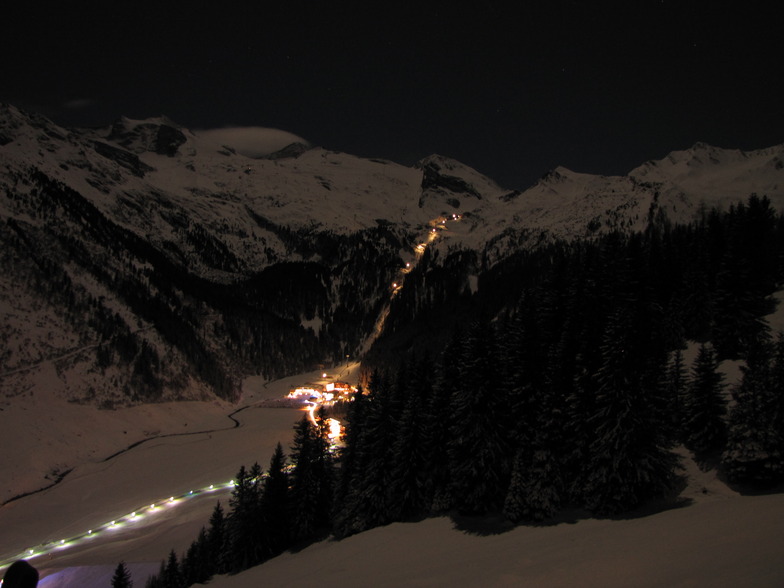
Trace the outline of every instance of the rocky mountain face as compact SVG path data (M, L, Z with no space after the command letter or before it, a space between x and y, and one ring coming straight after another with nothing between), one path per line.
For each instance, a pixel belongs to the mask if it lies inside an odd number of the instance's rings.
M768 196L779 211L784 203L784 145L748 153L699 145L643 165L622 177L595 176L558 168L524 191L510 191L457 161L433 154L410 169L388 161L364 159L298 144L260 160L239 155L229 146L215 144L165 118L136 121L124 118L105 129L65 129L40 116L4 104L0 108L0 393L7 398L46 385L74 401L111 405L185 398L238 398L241 377L255 372L271 378L358 356L378 333L412 323L429 330L450 323L449 310L476 295L488 273L518 252L560 239L590 238L615 230L643 230L649 223L688 222L705 207L726 206L753 193ZM406 296L407 305L389 303Z

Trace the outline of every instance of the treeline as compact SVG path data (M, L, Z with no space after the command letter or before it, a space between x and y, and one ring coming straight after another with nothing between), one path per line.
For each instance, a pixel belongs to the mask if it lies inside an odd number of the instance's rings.
M632 234L618 232L585 240L557 241L515 251L492 265L481 255L458 251L440 257L426 253L405 280L405 286L392 302L385 329L367 358L374 367L392 367L406 349L440 351L447 344L453 324L469 321L479 313L502 319L526 312L548 333L563 330L559 322L580 320L588 308L601 321L629 295L656 308L667 348L675 349L685 340L713 343L720 358L741 358L747 345L760 331L760 318L774 309L771 295L782 284L784 252L784 220L772 208L767 198L753 195L745 202L740 202L725 212L705 209L698 220L688 225L671 225L663 214L652 214L646 231ZM590 318L585 325L585 342L594 347L602 332L590 325Z
M719 460L729 481L758 485L778 484L784 475L784 391L782 343L773 341L763 317L776 308L772 295L782 284L784 224L767 199L754 196L725 213L706 210L699 221L687 226L670 226L661 219L641 234L614 233L592 242L559 243L526 253L480 276L480 287L469 313L478 316L453 336L435 365L395 368L396 384L379 376L371 384L365 416L354 425L356 445L348 444L344 468L359 462L357 482L351 484L346 504L355 504L337 524L336 534L347 534L387 522L453 510L469 513L503 511L511 521L547 519L563 508L584 508L600 516L622 513L671 492L679 471L674 447L684 443L701 460ZM745 359L743 383L729 398L716 369L721 359ZM693 367L683 365L682 353L688 339L700 345ZM463 293L452 307L459 318L467 299Z

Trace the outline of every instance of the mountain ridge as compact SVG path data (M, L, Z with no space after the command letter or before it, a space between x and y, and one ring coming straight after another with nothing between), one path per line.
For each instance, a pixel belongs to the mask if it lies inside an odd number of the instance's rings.
M426 245L428 268L451 268L463 291L476 292L477 277L517 252L559 240L592 239L611 231L641 231L655 219L686 224L710 206L724 208L755 193L768 197L776 209L784 211L784 144L754 151L728 150L701 144L640 165L625 176L599 176L556 167L524 191L512 191L455 159L433 153L410 167L383 160L362 158L317 147L290 149L291 157L250 158L205 139L163 116L145 120L123 118L102 129L68 129L7 104L0 106L0 229L3 248L2 300L4 345L0 353L0 383L5 397L34 388L32 365L77 349L91 349L62 364L61 393L77 401L107 404L207 397L214 393L235 399L240 377L254 372L273 378L359 354L366 345L405 265L416 263Z

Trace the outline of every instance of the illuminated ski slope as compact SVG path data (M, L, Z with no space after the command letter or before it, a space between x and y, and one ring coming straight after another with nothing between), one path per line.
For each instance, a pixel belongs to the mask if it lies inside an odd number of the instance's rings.
M208 432L152 439L105 462L99 460L79 464L59 483L48 489L5 504L0 510L0 576L5 565L19 558L29 559L42 574L41 585L85 585L79 575L103 566L111 568L123 559L134 571L134 584L143 585L147 574L157 571L159 563L173 549L179 554L185 551L207 521L219 499L226 510L233 479L241 465L249 467L256 461L265 469L278 441L288 454L294 426L303 413L295 408L266 408L272 399L283 398L292 387L321 375L321 371L268 383L259 378L249 378L244 385L247 408L235 416L241 425ZM92 420L90 436L110 435L102 427L116 426L116 419L103 423ZM334 375L349 381L355 380L357 364L350 364ZM65 584L47 584L46 576L68 578ZM236 407L225 406L222 424ZM46 414L28 412L30 418L48 418ZM204 411L215 411L214 404L204 403ZM94 414L86 407L80 407L89 417ZM130 418L138 418L138 413L128 413Z
M5 560L0 561L0 569L3 569L18 559L25 559L34 564L37 558L50 556L56 552L79 546L84 542L102 539L105 533L117 534L141 527L153 517L165 509L171 509L183 504L186 501L201 496L206 493L214 494L219 497L234 486L236 482L232 481L207 486L145 505L127 514L102 524L94 529L89 529L84 532L74 536L37 545L29 548Z

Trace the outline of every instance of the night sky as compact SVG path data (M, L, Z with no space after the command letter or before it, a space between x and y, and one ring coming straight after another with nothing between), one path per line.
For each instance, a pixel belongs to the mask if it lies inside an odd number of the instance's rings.
M94 2L28 2L25 7L5 8L0 46L0 99L68 126L106 126L122 115L137 118L164 115L192 130L237 126L269 127L288 131L328 149L411 164L432 152L451 156L481 171L509 189L524 189L557 164L588 173L624 174L641 163L700 141L727 148L756 149L784 143L784 102L780 88L784 71L783 3L662 1L505 3L485 1L462 6L454 2L266 2L252 2L213 2L209 10L193 3Z

